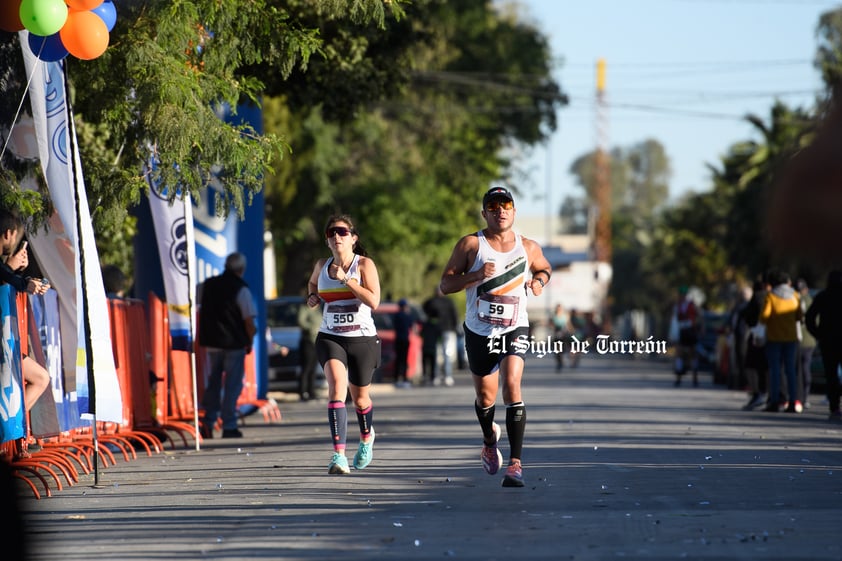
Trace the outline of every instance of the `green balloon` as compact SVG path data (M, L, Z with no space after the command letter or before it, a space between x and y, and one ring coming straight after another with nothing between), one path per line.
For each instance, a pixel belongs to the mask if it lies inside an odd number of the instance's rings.
M58 32L64 25L68 16L68 7L63 0L22 0L19 13L21 21L25 28L35 35L44 36L49 36Z

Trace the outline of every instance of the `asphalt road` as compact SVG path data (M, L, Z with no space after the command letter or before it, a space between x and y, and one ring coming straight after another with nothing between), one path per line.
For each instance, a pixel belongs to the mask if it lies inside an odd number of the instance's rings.
M374 388L375 459L367 469L339 477L326 474L331 451L325 402L280 401L281 421L267 423L259 414L244 418L244 439L209 440L197 451L192 440L155 453L99 469L97 486L90 475L48 498L25 500L25 521L32 560L96 560L395 559L572 560L632 559L665 560L686 559L841 560L842 546L839 535L842 494L842 425L829 423L821 396L813 396L813 407L802 414L742 412L745 393L713 385L709 374L702 376L702 387L673 387L669 364L588 356L575 368L556 373L550 358L530 359L523 387L528 419L524 457L525 488L501 488L502 474L486 476L479 460L480 438L469 375L459 371L455 387ZM356 420L349 410L349 459L356 448ZM497 420L504 424L504 409L498 400ZM501 445L505 458L509 449L504 431Z

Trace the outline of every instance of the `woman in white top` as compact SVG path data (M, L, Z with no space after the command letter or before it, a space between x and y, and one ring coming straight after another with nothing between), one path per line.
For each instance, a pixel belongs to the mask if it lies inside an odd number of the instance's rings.
M381 349L371 312L380 304L380 286L377 268L360 243L352 220L348 215L330 216L325 227L326 243L331 251L331 256L318 260L309 279L307 304L314 308L324 301L323 320L315 342L317 357L324 370L328 386L328 417L334 452L328 470L329 474L346 474L350 472L346 456L347 414L345 400L349 390L354 403L361 434L359 446L353 462L355 469L364 469L372 459L375 434L372 424L372 402L369 391L375 369L379 366Z

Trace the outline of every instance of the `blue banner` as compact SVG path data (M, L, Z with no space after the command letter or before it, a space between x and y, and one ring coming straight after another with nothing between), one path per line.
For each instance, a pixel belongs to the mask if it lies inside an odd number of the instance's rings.
M0 357L0 441L4 442L21 438L25 435L25 409L23 395L23 383L21 369L20 342L16 300L17 291L7 284L1 284L0 289L0 315L2 315L2 328L3 348Z

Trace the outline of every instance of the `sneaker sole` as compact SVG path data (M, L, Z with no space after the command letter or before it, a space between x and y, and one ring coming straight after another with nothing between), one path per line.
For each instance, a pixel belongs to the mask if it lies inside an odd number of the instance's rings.
M329 466L328 473L332 475L344 475L350 473L350 469L342 466L338 464L333 464Z
M371 433L371 438L367 445L372 447L368 459L365 463L362 463L359 458L360 458L359 449L354 458L353 464L355 469L359 470L363 469L369 465L373 458L373 446L375 439L376 435L374 430L372 428Z
M506 475L502 482L502 487L524 487L524 483L522 479L512 478Z
M347 464L343 465L339 463L331 462L328 467L328 474L335 475L345 475L350 473L350 470Z

